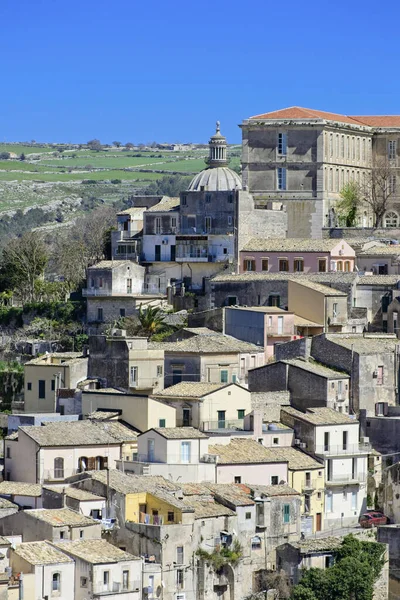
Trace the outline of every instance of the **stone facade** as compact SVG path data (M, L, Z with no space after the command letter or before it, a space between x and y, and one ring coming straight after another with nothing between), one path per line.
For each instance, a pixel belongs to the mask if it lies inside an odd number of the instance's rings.
M389 159L395 175L399 173L399 135L400 119L392 116L390 124L381 117L350 117L294 107L245 119L242 124L242 149L243 187L251 193L257 201L281 201L286 208L288 219L288 237L321 237L323 226L332 226L335 222L334 211L341 188L350 181L361 183L368 174L373 158ZM358 226L373 226L373 215L369 209L364 207L358 216ZM389 206L389 211L394 211L397 226L399 221L399 192L397 188Z

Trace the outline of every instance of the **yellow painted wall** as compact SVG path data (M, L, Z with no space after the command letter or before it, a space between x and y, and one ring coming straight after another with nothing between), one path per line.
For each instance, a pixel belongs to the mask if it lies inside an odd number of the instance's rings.
M174 519L173 523L177 524L182 522L182 514L180 510L168 503L147 492L141 492L139 493L126 495L126 503L125 507L126 513L126 519L136 523L140 522L139 505L142 504L146 504L146 513L152 515L153 510L158 511L158 515L163 517L163 523L164 525L168 524L168 512L174 512Z
M306 478L306 472L311 472L311 481L315 486L313 491L309 493L310 497L310 511L308 514L313 517L313 532L316 532L316 514L321 512L321 527L323 530L324 510L324 489L325 485L323 464L320 469L308 469L292 471L288 470L289 485L302 494L301 499L301 514L304 514L304 508L305 504L304 497L304 485ZM318 493L322 494L320 498L318 498ZM319 471L321 474L320 478L318 475Z

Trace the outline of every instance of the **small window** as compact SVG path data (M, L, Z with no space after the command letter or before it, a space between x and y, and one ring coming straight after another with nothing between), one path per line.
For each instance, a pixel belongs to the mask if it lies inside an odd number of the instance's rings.
M178 546L176 550L176 563L180 565L184 564L184 547L182 546Z
M44 380L39 380L38 383L38 395L39 399L45 399L46 395L46 381Z
M320 499L322 498L322 493L321 492L317 492L317 498Z
M239 409L237 410L238 416L238 420L244 419L245 415L245 409Z
M173 523L174 521L174 512L172 511L168 511L167 518L167 519L169 523Z
M52 379L51 382L51 391L55 391L55 379Z
M255 537L251 538L251 549L253 550L257 550L261 549L261 538L258 536L253 536Z
M109 582L109 571L104 571L103 574L103 584L105 588L108 588Z
M384 366L382 365L377 367L377 374L376 381L377 385L383 385L384 379Z
M103 322L103 308L98 308L97 311L97 319L99 322Z
M80 586L83 587L87 587L88 583L88 578L86 577L81 577L80 580Z
M60 573L53 573L52 578L52 592L60 592L61 586L61 577Z
M327 263L326 259L319 259L318 264L318 271L321 272L326 272L327 270Z
M83 539L84 537L84 530L80 530L79 535L80 539Z
M282 272L288 272L289 270L289 263L287 259L280 259L279 262L279 271Z
M120 313L120 317L123 318L126 316L126 309L124 308L120 308L119 313Z
M279 439L280 438L277 437L273 438L273 445L279 445Z
M122 589L124 590L128 590L129 588L129 570L123 570L122 575Z
M278 154L281 155L287 155L287 133L279 133L278 136Z
M60 531L60 539L65 539L65 533L64 531Z
M287 183L286 185L287 176L287 172L286 168L279 167L277 170L277 189L283 191L287 189Z
M6 458L10 459L11 457L11 450L10 446L7 446L6 451Z
M159 428L165 428L166 426L166 419L159 419Z
M184 585L184 570L182 569L178 569L176 572L176 584L178 589L183 589Z
M279 477L277 476L271 476L271 485L278 485L279 483Z
M256 270L256 263L254 259L245 259L243 262L243 270L246 272L251 272Z
M303 272L304 270L304 260L302 259L295 259L294 262L294 272Z
M252 515L252 513L250 512L246 512L245 515L245 519L247 520L251 519Z
M185 206L187 205L187 197L186 195L182 195L182 205Z
M241 476L235 476L234 479L234 483L236 484L240 484L241 482Z
M228 203L233 203L234 197L233 193L230 193L228 196Z
M221 370L220 373L220 382L223 383L228 383L228 370Z
M32 390L32 384L33 383L29 382L27 384L27 390L30 391Z
M161 365L157 365L157 377L161 377L163 374L163 366Z
M269 259L267 258L265 258L261 260L261 270L264 271L268 271L269 267Z
M54 478L57 479L63 479L64 477L64 459L61 457L56 457L54 460Z
M130 385L133 386L137 386L138 382L138 367L136 366L132 366L130 369Z
M225 247L223 249L223 254L226 255L228 254L228 249L229 248Z
M289 523L290 521L290 506L289 504L285 504L283 507L283 522L285 523Z
M393 160L396 158L397 148L397 144L396 140L389 140L388 145L388 158L389 160Z
M210 202L211 204L211 193L210 195L209 193L205 195L205 202L209 204Z

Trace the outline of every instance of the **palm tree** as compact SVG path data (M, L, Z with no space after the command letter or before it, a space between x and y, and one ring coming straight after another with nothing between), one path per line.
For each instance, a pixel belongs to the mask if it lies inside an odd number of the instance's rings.
M146 335L151 336L163 329L165 327L164 320L164 316L161 311L160 307L154 307L150 306L145 309L144 310L140 304L138 317L141 325L142 330Z

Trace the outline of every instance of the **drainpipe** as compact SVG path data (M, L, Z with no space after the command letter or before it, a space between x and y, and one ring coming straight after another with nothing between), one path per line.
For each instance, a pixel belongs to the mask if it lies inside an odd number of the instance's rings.
M351 344L351 371L350 388L349 409L349 414L354 414L354 344Z
M39 478L40 469L39 468L39 460L40 446L39 448L36 452L36 483L40 483Z

